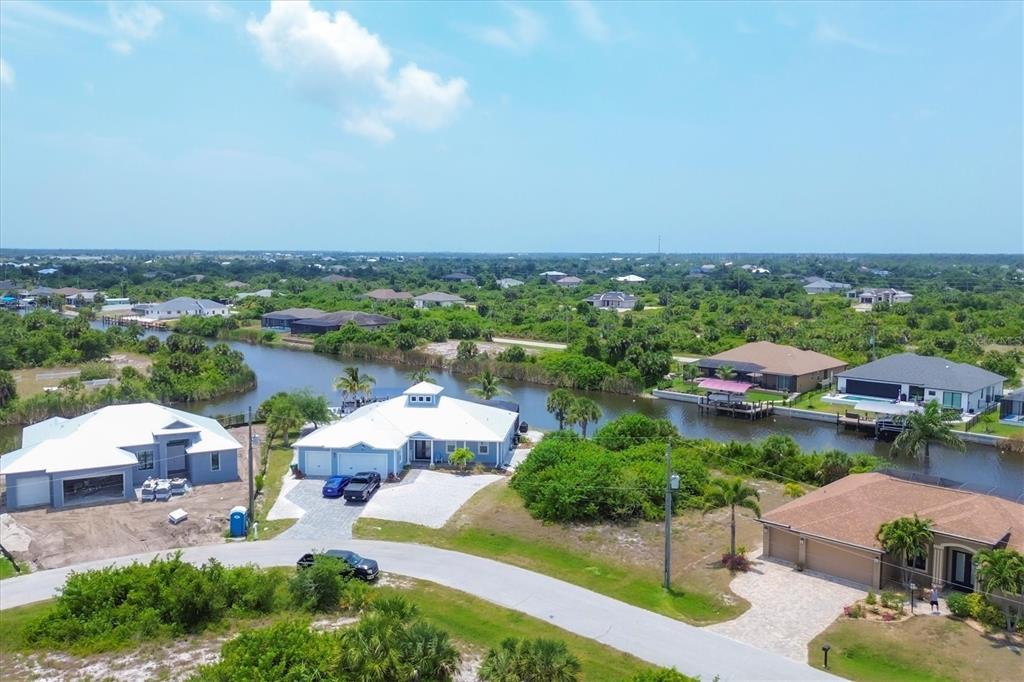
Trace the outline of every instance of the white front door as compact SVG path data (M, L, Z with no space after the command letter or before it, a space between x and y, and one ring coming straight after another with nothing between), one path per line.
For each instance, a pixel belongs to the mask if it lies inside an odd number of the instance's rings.
M309 476L330 476L333 474L332 467L332 453L327 451L307 451L305 455L305 469L303 473Z

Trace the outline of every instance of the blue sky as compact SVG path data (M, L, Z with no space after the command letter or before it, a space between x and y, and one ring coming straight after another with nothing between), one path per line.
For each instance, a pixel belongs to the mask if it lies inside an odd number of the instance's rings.
M47 2L3 0L0 11L0 247L522 251L654 251L660 234L664 251L1020 252L1024 250L1022 154L1022 16L1020 3L854 3L832 4L398 3Z

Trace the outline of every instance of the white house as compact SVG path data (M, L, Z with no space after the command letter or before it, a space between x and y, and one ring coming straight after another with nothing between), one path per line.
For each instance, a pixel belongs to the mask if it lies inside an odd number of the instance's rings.
M455 295L443 292L434 291L419 295L413 298L415 308L442 307L463 306L467 302L462 297Z
M187 297L178 297L161 303L144 303L135 305L132 309L134 313L147 318L159 320L174 319L190 315L206 317L219 316L227 317L230 313L228 306L208 299L198 299Z
M401 396L363 406L339 421L314 431L294 443L298 469L308 476L327 476L373 470L385 477L413 464L428 465L447 462L448 456L458 448L466 448L475 454L475 462L491 466L506 466L512 457L514 436L519 417L517 411L442 395L443 387L427 382L421 382L407 389Z
M599 294L595 294L583 300L592 304L595 308L602 309L632 309L638 298L630 294L619 291L610 291Z
M141 403L105 407L72 419L56 417L26 427L23 432L21 449L0 456L0 474L5 477L8 509L16 509L48 505L56 508L135 499L134 488L149 478L183 477L195 484L224 482L238 480L237 462L240 445L216 420L151 403Z
M504 289L521 286L525 283L520 280L513 278L501 278L496 280L497 285L501 288Z
M632 274L623 276L615 277L614 276L613 280L621 283L642 283L646 282L646 279L642 277Z
M873 305L880 303L908 303L913 299L913 295L905 291L891 288L868 288L856 293L852 293L851 297L856 299L860 304Z
M843 292L850 289L851 285L844 283L831 281L821 278L815 277L809 279L804 286L805 292L810 295L821 294L826 294Z
M938 402L942 407L966 413L981 412L998 403L1003 391L1004 377L976 366L933 356L922 356L911 353L900 352L837 374L837 389L840 394L916 402Z

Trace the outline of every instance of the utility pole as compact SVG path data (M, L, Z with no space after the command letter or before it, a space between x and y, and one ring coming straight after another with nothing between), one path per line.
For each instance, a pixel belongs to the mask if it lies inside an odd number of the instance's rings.
M672 482L671 459L671 441L666 446L666 454L665 456L666 468L665 501L665 524L664 533L665 537L664 558L664 588L670 591L671 571L671 533L672 511Z
M250 528L254 520L254 473L253 450L252 419L253 421L252 407L248 406L248 491L249 495L248 514L248 521Z

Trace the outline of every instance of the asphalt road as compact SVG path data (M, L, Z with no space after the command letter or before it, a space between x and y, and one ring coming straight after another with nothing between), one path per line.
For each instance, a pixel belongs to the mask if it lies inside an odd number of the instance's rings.
M342 546L378 560L383 571L431 581L532 616L580 636L587 637L660 666L673 667L686 674L712 680L717 676L723 680L819 680L836 678L808 666L695 627L543 575L487 559L421 545L361 540L344 540ZM277 539L263 542L230 543L182 549L184 559L198 564L212 557L228 565L251 563L263 566L292 564L303 552L324 547L306 540ZM50 598L56 593L70 572L129 563L134 560L147 561L162 551L85 563L8 579L0 583L0 610Z

